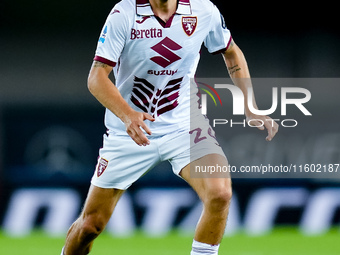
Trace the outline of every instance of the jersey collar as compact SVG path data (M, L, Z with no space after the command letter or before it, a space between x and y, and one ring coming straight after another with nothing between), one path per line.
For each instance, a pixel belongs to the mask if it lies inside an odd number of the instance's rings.
M136 11L138 15L149 16L153 16L154 14L151 7L149 0L136 0ZM178 5L176 12L176 14L189 15L191 14L191 9L190 0L179 0Z

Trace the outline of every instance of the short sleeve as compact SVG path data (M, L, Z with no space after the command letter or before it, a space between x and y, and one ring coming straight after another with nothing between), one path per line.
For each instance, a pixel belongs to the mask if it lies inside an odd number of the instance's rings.
M220 13L216 6L214 4L213 8L211 17L212 17L210 24L210 30L207 36L204 41L204 44L207 48L209 52L213 54L223 52L227 49L231 41L231 36L230 32L227 28L223 17Z
M127 20L125 16L123 10L116 6L112 10L107 19L101 32L96 51L94 60L96 60L112 66L113 66L117 63L123 49L126 41L127 29L128 23L127 25Z

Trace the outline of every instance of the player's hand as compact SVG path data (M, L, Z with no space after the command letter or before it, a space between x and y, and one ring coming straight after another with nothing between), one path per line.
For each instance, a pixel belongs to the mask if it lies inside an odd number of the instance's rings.
M271 141L274 137L278 131L279 125L271 118L267 116L263 116L257 115L252 114L247 116L247 122L252 126L258 127L258 129L263 130L267 129L268 134L266 138L267 141Z
M150 144L150 142L142 130L143 129L147 134L151 135L151 132L149 128L144 121L145 120L155 121L155 120L152 116L147 113L141 112L133 111L128 114L125 117L124 123L126 127L126 131L131 138L140 146L145 146Z

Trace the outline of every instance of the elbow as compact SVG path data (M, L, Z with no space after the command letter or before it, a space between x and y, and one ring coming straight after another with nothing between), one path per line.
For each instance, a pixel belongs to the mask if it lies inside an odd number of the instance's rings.
M246 60L244 55L240 48L235 45L234 46L232 49L233 50L226 51L223 55L224 60L227 66L230 67L235 65L238 64L242 63L246 63Z
M231 59L244 58L244 56L242 51L235 43L232 48L227 50L223 55L225 59Z
M96 90L97 78L96 79L95 75L91 75L91 72L89 76L88 75L87 85L88 89L92 95L94 95Z

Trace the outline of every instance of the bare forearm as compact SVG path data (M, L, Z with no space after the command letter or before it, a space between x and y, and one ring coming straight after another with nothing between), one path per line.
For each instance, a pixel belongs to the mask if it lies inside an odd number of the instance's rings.
M245 109L247 115L249 111L247 100L248 88L252 89L252 85L249 71L247 63L243 53L237 45L233 43L223 55L230 77L233 81L233 83L241 89L244 95L245 101ZM256 102L255 101L254 94L253 92L252 102L254 107L257 108Z
M132 109L128 104L123 98L117 88L109 78L107 75L96 75L96 72L104 70L96 70L96 63L94 63L89 76L88 81L88 87L93 96L98 100L101 104L112 112L124 122L125 122L125 118ZM106 64L101 64L104 65Z
M143 146L150 144L150 142L142 130L143 129L147 134L151 135L151 131L148 126L144 122L144 120L155 121L153 117L147 113L142 112L138 112L132 109L124 99L121 95L119 91L109 78L109 74L112 70L112 67L100 62L94 61L88 79L88 87L93 96L105 107L115 114L119 118L122 120L126 127L126 132L138 145Z
M240 49L234 42L232 42L227 51L223 54L224 58L230 77L234 80L234 79L243 78L250 78L249 70L247 64L247 63L242 51Z
M266 138L267 141L271 141L273 137L274 137L278 130L278 126L276 122L272 120L272 125L269 124L268 120L271 120L271 118L267 116L261 116L254 114L249 110L248 101L248 93L250 89L252 92L252 104L255 109L259 109L256 104L251 81L249 71L246 60L242 52L234 43L233 40L226 52L223 55L229 74L235 85L239 87L242 91L244 96L245 114L246 114L249 124L252 119L252 125L257 126L261 130L267 129L268 135Z

